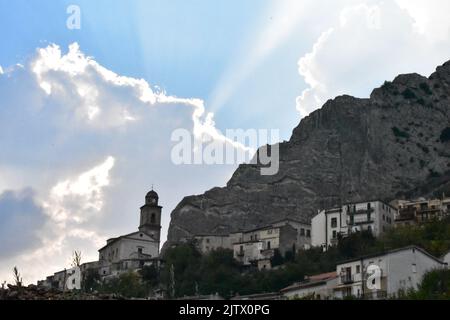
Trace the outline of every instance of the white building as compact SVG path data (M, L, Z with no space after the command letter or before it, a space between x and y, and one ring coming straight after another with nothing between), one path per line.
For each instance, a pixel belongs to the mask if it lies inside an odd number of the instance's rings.
M285 255L289 251L297 251L297 237L298 231L288 223L277 227L272 226L251 230L241 233L233 234L232 237L240 241L233 243L234 258L245 266L255 265L260 269L267 269L271 267L271 259L275 254L275 250L279 251L281 255Z
M346 204L339 207L320 211L312 220L311 224L312 230L312 237L311 242L312 246L321 246L326 248L337 244L339 236L345 237L352 233L365 230L370 230L374 236L378 236L393 226L397 210L393 207L381 201L368 201L370 202L352 203Z
M204 254L206 254L212 251L220 248L225 249L232 249L233 247L231 241L230 235L218 235L206 234L204 235L198 235L194 236L194 243L199 251Z
M327 273L311 276L306 278L305 281L299 282L285 288L280 291L287 299L304 299L306 298L311 299L324 300L328 299L333 298L334 294L334 289L337 285L337 279L338 277L336 272Z
M99 272L102 277L109 276L115 276L123 272L130 270L135 270L154 263L158 260L159 255L161 220L161 213L162 207L158 205L158 196L156 192L152 190L146 196L145 205L141 207L140 222L139 231L107 240L107 244L103 248L99 249Z
M75 268L68 269L67 272L66 289L69 290L80 290L81 288L81 271L80 267L73 267Z
M67 269L54 273L54 275L47 277L46 280L38 281L38 286L49 288L54 288L62 291L69 290L81 290L81 271L80 267L72 267L74 268Z
M336 271L338 275L338 281L335 291L335 298L344 298L348 296L371 299L378 299L397 295L400 290L416 289L421 282L424 275L431 270L445 268L444 262L426 252L425 250L415 246L408 247L389 251L383 254L374 254L340 263L336 266Z
M442 258L443 261L447 264L447 268L450 268L450 250L449 252L445 254Z

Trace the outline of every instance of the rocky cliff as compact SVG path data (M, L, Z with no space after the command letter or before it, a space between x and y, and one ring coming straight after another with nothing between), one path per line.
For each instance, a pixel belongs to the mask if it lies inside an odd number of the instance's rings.
M213 188L202 195L185 197L172 213L168 241L172 243L194 234L221 233L260 226L272 221L286 217L308 220L321 208L329 207L343 202L373 199L389 200L396 198L432 195L450 191L450 61L440 67L428 78L415 74L400 75L394 80L373 91L369 99L360 99L349 96L341 96L329 101L321 108L302 120L294 130L290 141L280 144L280 170L276 176L261 176L258 165L240 165L225 188Z

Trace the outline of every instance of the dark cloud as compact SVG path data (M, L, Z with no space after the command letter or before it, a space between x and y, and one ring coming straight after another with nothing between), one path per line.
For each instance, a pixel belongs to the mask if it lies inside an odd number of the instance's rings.
M37 232L43 225L47 218L42 209L34 200L34 192L30 189L26 189L19 191L6 191L0 194L0 259L10 258L27 250L35 248L42 244L37 234Z

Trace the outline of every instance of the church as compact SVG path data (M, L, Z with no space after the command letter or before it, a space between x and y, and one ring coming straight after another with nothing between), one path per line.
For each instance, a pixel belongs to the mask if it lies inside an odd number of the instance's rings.
M99 250L99 260L91 262L84 263L79 266L64 270L47 277L46 280L38 281L39 286L64 290L81 289L81 282L87 275L91 271L98 273L102 280L107 280L116 277L125 272L138 270L146 266L154 265L159 267L159 256L161 225L161 218L162 208L159 204L159 196L153 189L145 196L145 203L140 209L140 222L138 231L114 238L108 239L106 245Z
M145 196L145 203L140 209L140 222L138 231L134 232L114 238L108 239L106 245L99 250L99 262L98 260L99 273L101 277L115 276L129 270L134 270L157 263L159 256L162 207L158 204L159 196L153 189Z

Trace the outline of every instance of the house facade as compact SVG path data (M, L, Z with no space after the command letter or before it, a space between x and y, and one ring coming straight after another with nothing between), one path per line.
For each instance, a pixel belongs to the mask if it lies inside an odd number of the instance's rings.
M442 219L450 214L450 197L444 197L441 199L420 199L411 201L401 200L396 200L396 204L398 208L398 213L395 220L396 225L409 225L418 224L437 219Z
M344 298L348 296L370 299L379 299L394 296L398 294L400 290L416 289L425 274L431 270L445 268L445 263L419 247L413 246L403 248L394 250L381 254L370 255L340 263L336 267L336 272L338 276L337 283L334 294L336 298Z
M281 226L275 227L271 226L263 228L251 230L243 233L238 242L233 243L233 253L235 259L245 266L255 265L260 269L267 269L271 267L270 261L274 256L277 249L281 255L285 255L289 251L296 251L297 237L298 231L289 224L286 224Z
M219 235L208 234L204 235L198 235L194 236L194 243L197 248L201 253L206 254L212 251L220 248L227 249L232 249L231 239L230 235Z
M334 208L322 210L313 218L311 223L312 231L311 246L321 246L326 249L337 244L339 237L345 237L352 233L370 230L373 235L377 237L394 226L395 217L398 212L394 207L378 200L358 203L350 203Z

